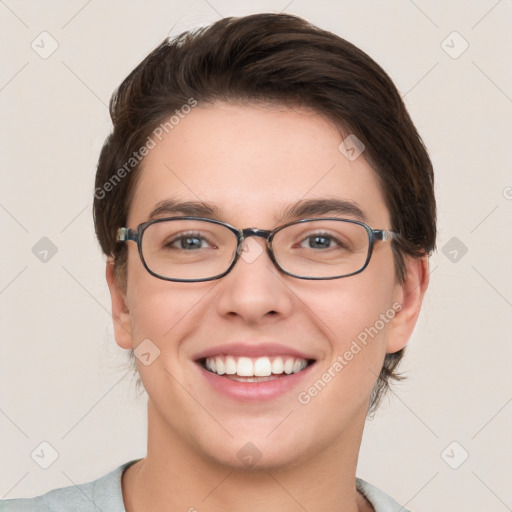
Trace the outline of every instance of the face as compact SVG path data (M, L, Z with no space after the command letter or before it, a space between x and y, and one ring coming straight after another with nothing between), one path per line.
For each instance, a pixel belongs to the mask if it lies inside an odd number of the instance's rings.
M145 339L153 354L157 347L160 355L147 366L138 360L139 373L149 396L150 431L162 433L205 459L240 468L253 457L262 468L292 465L331 452L348 440L358 439L364 423L370 395L387 352L395 352L405 345L418 311L408 312L408 304L398 313L397 305L408 301L406 285L396 282L390 242L376 242L370 263L362 273L347 278L319 281L300 280L280 273L265 252L262 238L249 238L245 249L255 257L240 258L230 273L219 280L194 283L167 282L150 275L142 265L135 243L128 242L127 288L124 292L109 278L116 320L116 339L123 348L137 348ZM220 104L195 107L144 159L126 226L134 228L149 219L152 211L164 201L206 203L217 210L208 216L240 228L254 227L270 230L297 218L282 215L288 207L310 200L338 200L355 204L373 229L390 229L390 217L375 173L362 156L351 162L337 149L343 139L339 132L321 116L309 111ZM258 382L238 381L231 376L215 374L205 368L205 358L219 356L226 365L228 358L233 358L239 372L244 359L270 361L292 359L307 367L296 373L275 375ZM309 212L308 217L340 217L358 220L353 211ZM159 212L158 217L184 215L181 211Z

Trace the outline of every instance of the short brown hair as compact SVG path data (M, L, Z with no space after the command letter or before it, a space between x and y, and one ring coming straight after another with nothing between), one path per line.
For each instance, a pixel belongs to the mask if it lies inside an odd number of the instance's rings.
M94 199L94 217L96 233L103 252L114 258L116 274L121 283L125 283L127 251L126 244L116 243L116 230L125 225L135 186L139 162L132 157L146 142L153 130L193 99L200 104L218 101L235 102L267 102L285 106L310 108L334 122L342 134L353 133L365 146L364 155L377 174L391 218L391 228L402 235L393 245L397 280L404 281L405 257L420 257L434 250L436 234L436 211L431 160L396 88L386 72L360 49L335 34L318 28L294 15L265 13L236 18L224 18L207 27L184 33L170 40L166 39L135 68L112 95L109 107L114 129L105 142L99 158ZM386 355L382 370L371 397L371 411L375 409L391 380L400 378L396 370L403 355L402 351Z

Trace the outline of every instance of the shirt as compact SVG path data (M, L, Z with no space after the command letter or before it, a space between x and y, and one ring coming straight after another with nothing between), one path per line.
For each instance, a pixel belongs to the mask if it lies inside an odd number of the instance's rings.
M33 498L20 498L0 501L0 512L126 512L123 501L121 480L123 472L126 468L141 459L137 459L126 463L94 481L75 486L70 486L53 490ZM357 477L356 486L372 505L376 512L410 512L398 504L395 500L376 487Z

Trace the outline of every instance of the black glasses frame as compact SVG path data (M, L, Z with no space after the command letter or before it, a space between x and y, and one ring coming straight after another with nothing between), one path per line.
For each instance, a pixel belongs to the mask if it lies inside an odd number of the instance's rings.
M139 224L136 230L124 227L118 229L116 241L121 242L133 241L137 244L139 255L145 269L153 276L163 280L177 282L200 282L216 280L222 278L231 271L241 256L243 241L252 235L266 240L267 254L279 271L286 275L303 280L329 280L347 277L361 273L368 265L373 252L374 242L379 241L387 241L398 238L399 234L391 230L374 229L363 222L357 220L327 217L302 219L290 222L271 230L265 230L253 228L238 229L227 223L214 219L191 216L180 216L176 217L159 218ZM237 238L237 247L234 258L227 270L215 276L207 278L191 279L170 278L157 274L150 269L145 261L142 249L142 242L145 231L150 225L173 220L196 220L224 226L232 232ZM368 253L362 268L352 273L329 277L307 277L294 274L282 268L275 258L272 246L272 240L277 233L288 226L313 221L322 221L320 220L337 221L360 225L365 229L369 240Z

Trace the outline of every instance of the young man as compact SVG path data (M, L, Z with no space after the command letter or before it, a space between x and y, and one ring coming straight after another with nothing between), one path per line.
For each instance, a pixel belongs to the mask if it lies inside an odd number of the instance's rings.
M375 62L348 42L290 15L264 14L219 21L208 28L162 43L127 77L113 97L110 109L115 129L102 148L97 171L94 211L97 236L106 255L116 342L132 353L148 398L148 453L144 459L127 463L93 483L53 491L39 498L3 502L1 510L67 510L166 511L392 511L405 510L379 489L355 477L364 420L375 407L393 377L415 324L428 282L428 255L435 246L435 209L432 164L392 82Z

